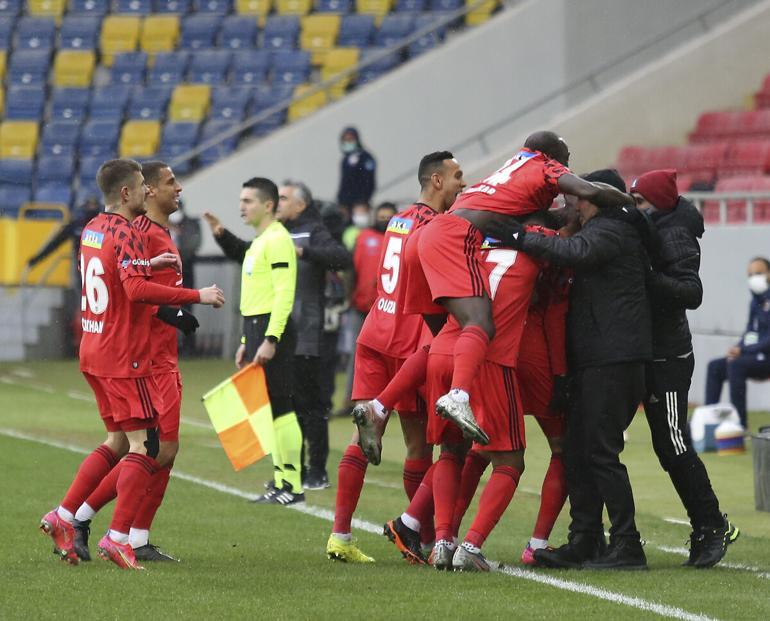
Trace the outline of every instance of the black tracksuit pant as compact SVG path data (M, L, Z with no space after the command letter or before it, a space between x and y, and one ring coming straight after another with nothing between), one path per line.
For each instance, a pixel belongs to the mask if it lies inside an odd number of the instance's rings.
M302 456L303 474L310 473L318 476L326 474L326 466L329 450L328 423L328 412L323 403L321 388L321 358L316 356L294 356L294 380L296 389L294 395L294 402L297 416L304 438Z
M646 395L644 401L645 414L650 428L654 450L663 468L668 474L686 510L694 531L702 527L720 527L723 522L717 497L714 492L704 465L692 446L687 417L688 407L688 394L694 367L694 354L683 358L675 357L646 364Z
M622 538L640 539L635 523L635 508L631 486L625 465L620 462L619 456L624 447L623 433L630 423L644 395L644 362L627 362L579 369L573 375L573 394L571 399L564 455L570 502L571 534L603 535L602 512L606 505L611 525L611 540Z

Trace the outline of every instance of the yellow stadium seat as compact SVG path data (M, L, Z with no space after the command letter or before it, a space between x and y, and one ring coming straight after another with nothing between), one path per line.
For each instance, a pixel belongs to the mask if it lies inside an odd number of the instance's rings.
M102 24L100 44L103 62L107 67L111 66L116 53L135 51L139 37L141 21L139 17L123 15L107 15Z
M334 46L339 32L341 17L338 15L316 14L308 16L302 18L302 29L300 37L300 42L301 48L310 52L312 57L311 62L315 65L319 65L323 63L326 55Z
M360 52L358 48L338 48L330 51L326 54L323 65L321 68L321 80L326 81L343 71L357 65L359 61ZM329 96L334 100L338 99L344 95L349 84L354 76L352 74L339 80L332 86L328 90Z
M360 14L371 14L375 16L378 25L384 16L390 12L393 6L393 0L356 0L356 11Z
M0 116L2 116L4 112L4 93L5 93L4 89L0 88Z
M327 104L327 94L322 90L299 101L291 103L288 110L288 118L289 122L293 122L310 114ZM300 96L312 88L313 85L306 84L295 87L294 94L295 98Z
M54 64L54 85L58 87L63 87L82 88L90 86L95 66L95 55L93 51L87 50L63 50L57 53Z
M27 8L27 13L32 16L43 17L59 17L63 15L66 7L67 0L29 0L26 2Z
M477 25L483 23L489 19L492 13L497 7L499 3L498 0L489 0L466 14L465 19L466 25L471 26ZM466 0L466 6L472 5L477 0Z
M310 11L312 7L312 0L276 0L276 12L280 15L307 15Z
M5 76L6 67L7 53L5 50L0 50L0 82L1 84Z
M209 85L201 84L193 85L179 85L174 89L169 106L169 119L172 121L177 121L200 122L205 118L209 105L210 92L211 88Z
M164 52L173 51L176 46L180 31L180 23L179 16L175 15L151 15L146 17L142 25L140 44L142 50L151 54L159 52Z
M33 121L3 121L0 125L0 158L21 159L33 159L38 141L38 134L39 130L37 122Z
M152 156L157 152L160 140L161 132L160 121L142 121L132 120L126 122L123 126L120 139L119 146L120 157L148 157Z
M236 0L236 13L242 15L253 15L258 17L260 25L264 27L266 17L272 9L273 4L273 0Z

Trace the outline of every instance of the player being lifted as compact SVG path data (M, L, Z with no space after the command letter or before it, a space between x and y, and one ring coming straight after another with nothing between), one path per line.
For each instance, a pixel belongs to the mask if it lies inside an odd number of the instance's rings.
M98 410L107 431L107 440L83 460L72 484L58 507L42 517L40 529L52 538L58 554L70 564L78 564L78 558L73 548L74 534L72 522L76 510L125 454L116 485L117 501L109 531L99 542L99 554L122 568L140 569L128 540L128 534L152 476L161 468L156 459L159 453L158 414L163 408L163 400L152 369L150 333L153 305L202 303L220 307L224 302L223 292L214 285L198 290L164 286L150 281L151 269L178 266L179 258L167 252L150 260L140 233L130 223L144 213L147 191L140 165L132 160L118 159L105 162L98 171L97 182L104 196L106 209L87 224L82 233L80 256L80 269L83 286L81 303L83 334L80 350L80 368L95 394Z

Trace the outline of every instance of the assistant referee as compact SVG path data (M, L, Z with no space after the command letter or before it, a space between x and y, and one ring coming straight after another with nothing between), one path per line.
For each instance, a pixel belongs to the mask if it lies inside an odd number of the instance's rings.
M250 242L242 240L223 227L219 220L209 212L203 214L217 242L227 257L242 264L241 297L240 308L244 321L243 336L235 358L236 365L240 368L251 361L264 366L268 391L274 420L275 448L272 454L274 469L274 486L255 501L261 503L291 505L305 500L301 482L301 456L302 436L293 405L293 361L297 338L291 315L295 297L297 266L296 252L290 234L275 218L279 197L277 185L268 179L256 177L244 182L240 195L240 214L243 221L255 229L256 237Z

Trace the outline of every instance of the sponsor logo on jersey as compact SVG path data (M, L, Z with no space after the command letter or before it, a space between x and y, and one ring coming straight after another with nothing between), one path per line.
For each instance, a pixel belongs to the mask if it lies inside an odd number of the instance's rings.
M377 308L382 311L388 314L396 314L396 304L395 300L380 297L377 302Z
M101 249L103 241L104 235L103 233L95 231L88 229L86 229L83 234L82 241L82 245L85 246L97 249Z
M82 331L86 333L101 334L103 331L104 322L85 318L81 318Z
M481 250L486 250L494 248L499 247L501 242L497 239L489 237L486 237L483 242L481 246Z
M146 259L134 259L132 260L128 259L124 259L121 264L122 268L125 269L130 265L137 266L150 267L150 261Z
M392 217L388 225L387 232L403 235L408 235L414 223L414 220L408 218Z

